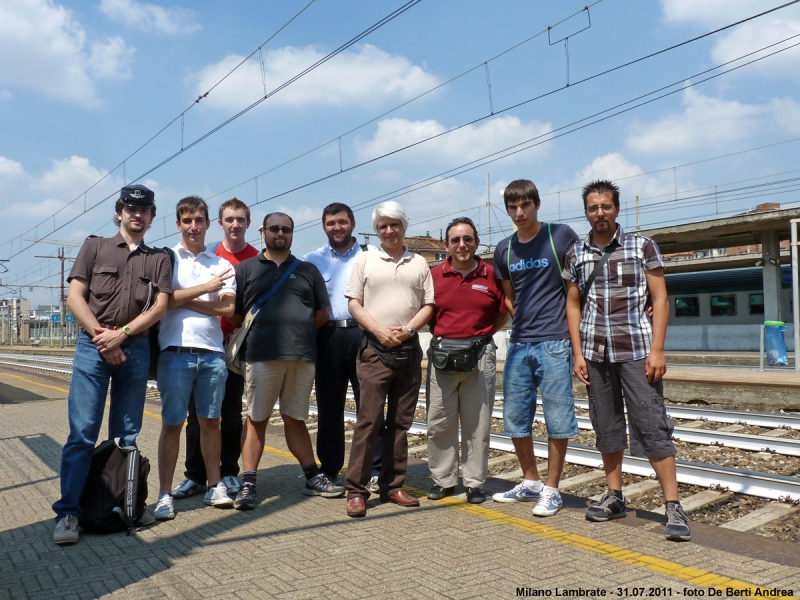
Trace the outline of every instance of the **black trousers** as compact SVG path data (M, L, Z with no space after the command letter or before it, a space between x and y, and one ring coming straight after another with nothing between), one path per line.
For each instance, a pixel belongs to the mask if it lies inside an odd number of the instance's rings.
M356 371L356 363L364 333L360 327L342 328L323 326L317 332L317 353L315 383L318 412L317 455L321 464L321 470L333 478L337 476L344 464L345 443L344 426L344 411L348 381L353 388L357 410L360 410L360 389ZM382 460L385 426L382 413L378 438L372 462L372 470L374 474L380 473Z
M221 408L221 464L220 477L231 476L237 476L239 472L239 460L241 453L241 437L243 428L242 413L242 400L244 389L244 377L228 370L225 393ZM200 443L200 427L198 422L194 397L189 402L186 430L186 445L185 476L198 483L204 484L208 480Z

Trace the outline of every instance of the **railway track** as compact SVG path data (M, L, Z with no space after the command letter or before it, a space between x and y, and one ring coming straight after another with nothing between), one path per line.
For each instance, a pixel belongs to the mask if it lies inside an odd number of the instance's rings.
M800 487L800 439L713 429L700 429L697 425L720 424L743 428L747 426L773 429L778 434L800 430L800 417L793 415L669 405L668 412L673 419L690 423L676 425L674 439L690 448L707 446L709 451L736 453L740 457L751 455L786 456L787 460L798 461L797 469L789 475L745 468L748 460L734 458L735 467L689 460L676 460L682 502L694 520L714 522L721 513L724 517L723 527L767 534L783 521L800 520ZM561 489L589 498L596 497L605 487L600 454L588 443L570 443ZM624 490L632 508L662 509L657 482L647 460L626 456L623 463ZM490 437L492 475L503 479L514 480L521 478L510 437L494 431ZM0 364L64 375L70 374L72 361L67 357L32 356L0 353ZM410 442L409 453L424 459L427 453L424 437L427 430L424 420L416 418L409 434L419 436L419 443ZM579 412L589 409L587 400L575 399L581 436L593 436L590 420ZM547 460L547 442L542 439L534 439L537 458ZM502 417L502 408L495 407L492 414L496 429ZM345 415L351 429L356 413L349 409ZM424 400L418 403L418 416L424 416ZM741 510L725 511L729 505L737 505ZM795 533L790 539L800 542L800 535ZM539 467L543 473L547 467L543 461ZM311 404L312 415L316 414L316 406ZM535 428L543 429L538 418ZM155 389L155 381L148 386Z

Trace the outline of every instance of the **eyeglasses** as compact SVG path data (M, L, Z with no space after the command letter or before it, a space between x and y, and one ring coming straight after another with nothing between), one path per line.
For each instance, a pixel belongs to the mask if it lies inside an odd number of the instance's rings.
M602 205L593 205L586 208L586 212L589 214L596 214L601 209L604 213L610 213L614 211L616 205L610 204L604 204Z
M277 233L292 234L293 232L293 227L281 226L274 225L269 227L268 226L268 231L272 233Z
M471 244L476 240L471 236L462 236L460 237L456 237L450 238L449 243L453 245L458 245L462 240L466 244Z

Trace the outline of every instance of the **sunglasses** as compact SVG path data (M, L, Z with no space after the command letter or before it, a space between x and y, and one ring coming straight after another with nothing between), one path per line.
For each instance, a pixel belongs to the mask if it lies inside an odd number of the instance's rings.
M466 244L471 244L476 240L471 236L463 236L461 237L456 237L450 238L449 243L453 245L458 245L462 240Z
M269 227L268 226L268 231L272 233L277 233L292 234L293 232L293 227L281 226L274 225Z

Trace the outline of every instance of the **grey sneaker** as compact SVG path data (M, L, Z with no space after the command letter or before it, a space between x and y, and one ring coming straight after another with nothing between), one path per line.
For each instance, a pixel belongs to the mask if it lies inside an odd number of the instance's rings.
M228 489L226 485L223 481L219 481L216 485L208 489L205 495L204 500L205 504L219 508L234 506L234 500L228 496Z
M225 485L229 494L238 494L240 487L238 480L235 476L226 476L222 477L222 481Z
M172 492L172 496L179 499L188 497L201 492L205 490L205 485L196 482L186 477Z
M339 497L345 494L345 488L340 485L335 485L326 473L320 473L311 479L306 481L303 491L303 495L316 496L314 495L329 498Z
M380 493L380 488L378 482L378 475L373 475L370 479L367 486L367 490L372 493Z
M689 525L689 520L680 503L668 502L666 506L666 514L667 518L666 531L666 539L672 541L691 541Z
M54 543L61 545L73 544L79 542L78 517L75 515L66 515L57 521L53 536Z
M256 484L245 482L241 484L240 489L234 502L234 507L238 510L253 510L256 506Z
M505 503L538 501L540 497L541 492L537 492L530 488L525 486L524 482L521 482L509 491L500 493L495 493L492 497L493 501Z
M619 499L611 490L607 490L600 501L588 507L585 514L586 519L593 522L604 522L613 519L623 518L627 516L625 499Z
M554 516L563 506L562 499L559 490L556 488L544 486L540 495L540 499L532 510L532 515L541 517Z
M157 503L153 513L153 516L158 520L167 520L175 518L175 514L173 500L173 496L170 494L165 492L159 494Z

